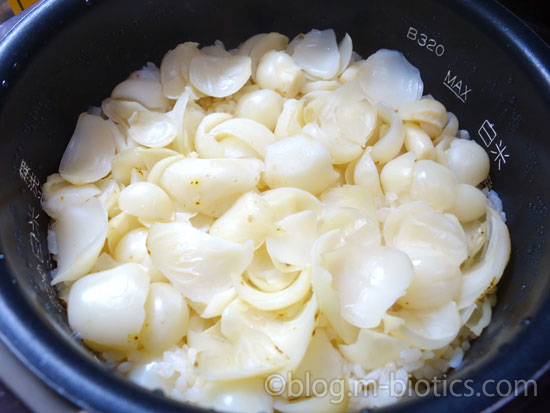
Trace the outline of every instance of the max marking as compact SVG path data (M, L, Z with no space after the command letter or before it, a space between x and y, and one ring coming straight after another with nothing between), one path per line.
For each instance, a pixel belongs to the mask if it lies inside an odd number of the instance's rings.
M457 80L457 75L451 76L451 72L449 69L443 81L444 86L446 86L461 102L465 103L467 100L468 94L472 90L461 80Z

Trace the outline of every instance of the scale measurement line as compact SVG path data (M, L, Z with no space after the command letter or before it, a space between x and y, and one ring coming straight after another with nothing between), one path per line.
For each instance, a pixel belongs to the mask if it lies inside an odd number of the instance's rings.
M443 85L449 89L462 103L465 103L465 99L458 94L449 84L444 81L443 80Z

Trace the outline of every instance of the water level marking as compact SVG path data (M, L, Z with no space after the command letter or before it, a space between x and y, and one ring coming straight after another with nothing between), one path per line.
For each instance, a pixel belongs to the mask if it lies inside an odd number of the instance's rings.
M41 199L42 194L41 189L40 181L35 173L31 169L27 162L23 159L21 162L19 169L19 174L20 178L24 183L28 191L30 191L37 199Z
M487 120L484 120L484 121L478 131L478 134L482 140L486 147L489 147L497 136L498 135L495 129L494 128L494 124Z
M506 164L507 162L506 158L507 159L510 155L506 153L505 152L507 148L507 146L503 145L503 141L501 139L498 144L495 144L495 150L489 150L492 154L496 155L494 159L495 162L498 162L498 169L500 172L501 168L501 164Z
M507 145L504 144L502 138L496 143L496 138L498 134L494 127L495 125L486 119L482 124L478 130L478 134L490 153L494 155L493 161L497 163L498 168L499 172L502 169L503 165L507 164L510 154L506 153ZM493 148L492 150L491 146L494 142Z
M457 75L452 76L451 72L449 69L443 81L443 85L449 89L462 103L466 103L468 94L471 90L466 83L459 79L457 81Z
M39 234L39 229L40 231L38 220L40 218L40 214L33 205L28 205L28 209L27 214L28 222L31 226L31 230L29 234L29 242L31 247L31 251L37 260L42 264L44 263L44 258L41 240L40 241Z

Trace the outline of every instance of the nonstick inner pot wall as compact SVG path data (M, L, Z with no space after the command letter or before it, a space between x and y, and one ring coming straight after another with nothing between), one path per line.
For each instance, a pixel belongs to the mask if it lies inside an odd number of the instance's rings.
M58 391L91 411L173 411L182 406L139 388L110 371L71 336L64 310L48 280L52 264L48 257L46 238L48 220L39 203L39 184L56 170L79 113L101 102L122 79L148 61L158 64L165 53L179 43L192 39L206 45L219 38L230 48L256 33L278 31L291 37L314 28L335 28L339 38L349 32L354 42L354 49L365 57L380 48L399 49L421 71L426 93L430 93L458 117L461 127L490 152L492 183L503 201L512 238L512 258L500 285L492 323L470 349L460 370L451 373L448 379L472 379L473 393L481 393L484 380L530 379L548 367L549 354L545 347L550 337L549 251L547 246L550 205L548 118L550 111L550 54L546 46L506 11L495 3L457 0L410 2L404 0L351 2L315 1L210 1L52 0L42 3L0 43L0 135L1 139L0 232L0 327L4 341L36 373ZM388 412L415 409L426 411L476 411L499 402L498 397L435 397L431 395L388 408ZM454 388L457 393L464 387L459 382Z

